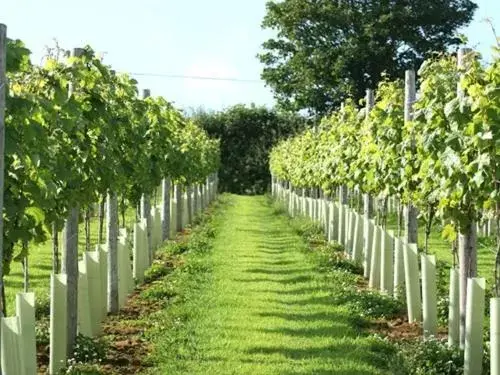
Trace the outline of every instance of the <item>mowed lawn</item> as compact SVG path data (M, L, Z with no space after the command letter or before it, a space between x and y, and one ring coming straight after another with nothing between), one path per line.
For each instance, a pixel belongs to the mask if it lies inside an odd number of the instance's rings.
M50 275L52 272L52 242L50 238L48 241L42 244L30 245L28 262L29 266L29 292L35 292L35 299L48 301L50 282ZM10 266L10 272L5 278L5 284L7 308L8 315L13 315L15 312L15 302L16 294L23 291L23 271L21 263L13 261ZM91 229L90 233L91 245L91 250L94 250L98 240L98 218L94 216L91 220ZM85 249L85 232L83 221L79 226L79 249L80 255ZM127 228L131 228L135 219L135 211L128 208L125 219ZM61 254L62 248L62 236L60 233L59 240L59 251ZM104 227L103 238L106 239L106 228L104 222ZM121 223L121 214L120 216L120 225Z
M343 274L339 271L336 284L320 272L313 256L307 254L305 242L290 226L284 216L276 215L265 197L231 196L232 203L217 226L210 263L212 268L209 284L196 298L188 299L191 333L184 338L197 347L193 354L185 354L177 360L171 360L171 332L166 330L155 340L156 352L155 374L278 374L282 375L331 374L354 375L385 374L380 358L373 350L373 339L362 334L353 323L352 314L347 307L336 299L340 293Z
M478 233L478 276L486 278L488 290L493 286L494 277L495 255L495 246L493 237L480 237ZM436 259L445 262L450 268L453 264L453 257L450 243L442 238L442 233L441 226L437 224L433 226L429 240L429 253L436 255ZM424 248L425 232L424 222L420 221L419 220L419 231L418 236L419 248ZM397 234L397 220L395 215L391 215L388 220L388 229L393 229ZM449 277L445 280L449 282ZM445 274L449 275L449 271Z

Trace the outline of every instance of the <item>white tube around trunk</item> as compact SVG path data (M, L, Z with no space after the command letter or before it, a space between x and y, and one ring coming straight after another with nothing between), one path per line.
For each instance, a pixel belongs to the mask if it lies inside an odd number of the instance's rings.
M343 244L344 244L344 238L345 232L344 228L345 224L345 206L339 203L338 206L338 210L339 214L337 224L338 224L337 241L338 243Z
M354 228L353 239L352 250L353 248L352 258L356 263L361 264L363 259L363 248L362 244L363 238L362 236L363 232L363 216L357 213L354 213Z
M404 267L403 244L403 238L395 238L394 243L394 288L393 293L395 299L400 297L401 290L404 286Z
M483 328L485 300L485 278L469 278L467 284L466 319L464 359L464 375L477 375L482 373L483 343Z
M386 231L381 229L381 282L380 289L382 293L392 295L393 291L393 280L394 274L393 270L394 262L393 264L394 252L394 231Z
M458 346L460 339L460 297L459 274L459 269L455 268L450 268L450 279L449 302L448 331L448 346Z
M490 375L500 375L500 298L491 298L490 301Z
M424 337L435 336L437 335L437 300L436 277L436 259L434 255L429 255L421 254L422 283L423 311L423 325Z
M348 251L350 258L350 259L354 259L354 252L355 254L354 245L354 240L356 224L356 214L353 209L347 208L348 212L348 218L347 239L346 250Z
M367 219L365 214L363 217L364 218L363 245L363 257L364 277L367 278L370 276L371 262L371 255L373 236L375 226L373 220Z
M381 251L381 237L383 230L379 225L375 225L373 233L373 238L371 256L370 274L369 281L369 287L373 289L378 289L380 286L380 273L381 255L380 257Z
M350 254L351 249L350 248L350 236L349 238L350 232L350 224L351 224L350 220L352 212L349 207L348 205L343 205L344 207L344 233L343 237L344 241L344 245L346 250L346 252Z
M405 272L405 280L407 300L408 317L410 323L420 322L422 318L422 307L420 291L420 286L418 262L418 252L416 244L405 244L403 252L404 256Z

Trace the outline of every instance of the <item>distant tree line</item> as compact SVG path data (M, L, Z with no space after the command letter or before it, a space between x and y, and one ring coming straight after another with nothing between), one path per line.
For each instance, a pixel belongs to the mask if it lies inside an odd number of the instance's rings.
M301 131L306 125L307 121L303 116L282 112L253 104L249 106L237 105L217 112L200 109L194 111L191 116L196 123L207 131L210 136L220 139L221 159L221 167L219 173L219 189L224 192L229 192L239 194L262 194L270 187L269 154L272 147L281 139L289 137Z

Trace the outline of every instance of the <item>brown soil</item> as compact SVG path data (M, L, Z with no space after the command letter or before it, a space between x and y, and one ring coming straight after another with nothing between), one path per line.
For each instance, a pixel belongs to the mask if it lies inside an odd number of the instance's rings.
M414 340L423 336L423 329L421 323L409 323L407 316L405 316L391 320L380 319L372 322L368 330L369 332L383 335L393 341ZM438 327L438 331L437 338L443 338L447 336L447 329L444 327Z
M101 370L108 375L129 375L141 373L149 365L146 360L153 347L144 339L143 334L148 327L147 316L164 308L168 300L146 301L139 296L142 292L152 287L154 280L149 280L149 282L139 285L129 297L126 304L117 315L109 315L103 324L103 333L101 337L108 344L106 358L101 364ZM164 253L159 253L155 262L161 262L169 273L183 264L183 258L177 255L168 255ZM38 345L37 352L38 374L47 374L49 361L49 345ZM190 230L185 230L176 236L175 242L186 241L186 237L190 234Z

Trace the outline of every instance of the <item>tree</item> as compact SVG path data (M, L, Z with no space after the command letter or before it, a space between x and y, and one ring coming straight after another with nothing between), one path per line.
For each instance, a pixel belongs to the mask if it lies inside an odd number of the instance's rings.
M272 89L279 104L285 108L293 110L305 109L315 114L323 114L336 107L348 97L358 100L364 97L366 88L375 88L385 72L388 78L402 78L406 69L418 68L426 57L437 51L444 51L460 43L460 39L456 37L456 31L471 21L477 5L470 0L285 0L281 1L269 1L262 27L276 31L278 35L262 44L264 50L258 57L264 65L262 77Z
M306 120L300 116L278 112L278 111L252 105L248 107L243 105L236 105L220 112L206 112L199 110L191 114L194 121L212 137L220 139L221 157L221 169L219 173L219 190L240 194L259 194L264 193L270 181L269 162L269 150L281 139L293 135L304 127Z

